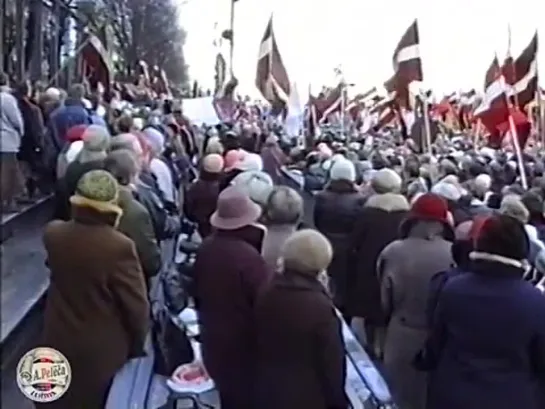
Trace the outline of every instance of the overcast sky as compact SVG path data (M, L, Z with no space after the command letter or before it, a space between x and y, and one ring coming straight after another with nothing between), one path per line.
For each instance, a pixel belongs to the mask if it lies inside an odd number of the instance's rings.
M235 73L240 81L239 92L243 94L258 95L254 85L258 48L269 17L274 11L274 29L279 48L291 80L296 81L299 89L306 90L310 82L313 91L318 91L323 84L335 85L334 67L342 65L347 81L357 84L354 91L363 91L373 86L382 84L392 73L392 53L401 35L414 18L418 18L425 85L441 93L472 88L481 89L486 69L496 52L500 58L505 58L508 46L508 27L510 23L512 52L516 56L526 46L537 27L542 45L539 63L542 87L545 83L545 0L378 0L374 1L350 0L240 0L236 3L235 22ZM182 23L188 33L185 51L191 78L211 87L213 83L214 39L229 23L230 0L188 0L180 9ZM224 56L228 58L227 44L224 44Z

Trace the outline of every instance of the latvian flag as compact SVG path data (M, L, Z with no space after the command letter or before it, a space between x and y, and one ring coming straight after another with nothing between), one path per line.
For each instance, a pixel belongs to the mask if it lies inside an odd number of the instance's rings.
M481 103L474 111L474 116L480 120L490 134L489 143L493 146L498 147L501 143L502 137L498 130L498 126L508 121L510 112L507 97L508 88L497 58L495 57L487 71L485 78L485 94Z
M397 45L393 55L393 62L394 74L384 85L388 92L396 92L398 100L402 106L409 107L409 91L408 87L411 82L423 80L422 66L419 48L420 46L417 20L415 20L408 28Z
M256 86L263 96L272 106L272 111L273 115L277 115L283 112L287 112L287 105L290 93L290 81L276 42L273 29L273 17L271 16L260 45L257 67L256 78Z
M523 112L528 104L535 100L535 96L538 91L537 53L538 51L538 34L536 32L530 43L513 63L514 71L514 77L515 81L511 84L513 87L513 93L515 101L519 108L520 108Z
M331 90L322 98L317 99L314 103L316 108L316 115L317 121L321 124L326 122L331 114L341 111L344 88L343 84L339 83L336 87Z
M90 34L82 51L82 65L83 77L87 79L92 87L98 90L101 86L108 90L113 80L113 65L108 51L101 40L95 34Z

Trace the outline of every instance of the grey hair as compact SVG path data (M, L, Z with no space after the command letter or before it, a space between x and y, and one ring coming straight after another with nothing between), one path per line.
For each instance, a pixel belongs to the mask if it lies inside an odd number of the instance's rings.
M119 184L124 186L129 185L138 173L138 164L135 155L131 150L125 149L119 149L109 153L104 162L104 169L111 173L115 177Z
M287 186L277 186L273 188L265 206L267 218L267 223L275 225L286 224L293 225L298 224L303 214L303 199L297 191Z
M86 93L85 86L82 84L74 84L69 88L68 93L68 97L71 98L79 100L84 98Z
M284 271L287 270L316 276L328 267L332 259L333 253L332 246L326 237L317 231L312 229L305 229L294 232L286 241L283 247L281 260Z
M220 140L219 137L211 137L208 142L208 143L206 147L205 154L218 154L223 155L224 151L224 149L223 145Z
M503 198L500 205L499 213L508 216L512 217L524 224L528 223L530 215L528 210L524 204L521 200L519 196L515 195L509 195L509 194Z
M128 150L132 152L137 156L141 156L143 152L140 144L136 135L128 133L124 133L115 136L111 138L109 148L110 152L118 150Z

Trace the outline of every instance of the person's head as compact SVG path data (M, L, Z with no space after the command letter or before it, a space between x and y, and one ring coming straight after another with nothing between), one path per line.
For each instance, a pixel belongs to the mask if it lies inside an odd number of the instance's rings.
M529 212L529 221L543 221L543 214L542 209L543 211L544 202L541 196L536 192L532 191L528 191L523 195L521 200Z
M311 229L304 229L295 232L287 239L283 247L281 258L281 264L284 272L289 272L317 277L321 273L328 267L331 262L333 254L332 246L326 237L318 231Z
M350 161L343 157L336 157L332 162L331 166L329 170L329 178L331 182L335 182L342 181L350 183L355 183L356 179L356 170L354 164Z
M123 114L116 120L116 128L117 132L122 134L125 133L129 133L134 130L134 123L133 118L131 115Z
M152 127L148 127L144 129L143 134L147 141L150 147L150 152L153 157L159 157L163 153L165 146L165 138L163 134L158 130Z
M402 185L402 180L400 176L393 170L388 168L384 168L374 172L371 181L371 187L374 192L378 194L395 193L400 193Z
M470 258L474 261L494 262L522 269L523 265L522 261L527 258L530 248L530 244L529 239L523 224L517 219L513 217L499 214L486 218L482 224L476 236L474 251L470 254Z
M223 155L224 151L224 148L221 142L219 137L215 136L217 137L211 137L208 142L206 149L205 154L218 154Z
M135 181L138 174L138 165L137 160L133 152L127 149L119 149L109 153L104 162L104 169L112 174L121 186L127 186L131 184Z
M221 192L218 198L216 210L210 217L210 223L215 229L222 230L238 230L253 224L258 220L261 215L261 207L253 202L245 191L235 186L229 186Z
M462 197L462 190L460 186L453 183L450 183L446 181L441 181L432 187L431 192L441 197L450 202L455 202L459 201Z
M205 156L202 161L201 167L203 172L208 175L215 175L219 176L223 170L224 162L223 158L220 154L212 153ZM202 177L202 172L201 175Z
M260 171L246 171L239 174L232 180L231 185L236 187L246 192L252 200L255 203L263 207L266 206L269 196L274 188L274 184L271 177L267 173Z
M245 172L246 171L262 171L263 167L263 161L260 155L253 153L247 152L243 154L243 155L241 160L235 164L235 169Z
M98 125L89 125L85 130L82 135L83 147L77 158L77 162L83 163L99 161L103 161L106 157L110 144L110 136L108 130L102 126Z
M9 78L7 74L2 71L0 71L0 87L8 87L9 85Z
M268 225L297 225L300 221L303 215L303 199L297 191L287 186L275 186L269 196L265 208L265 220Z
M241 162L245 154L245 153L237 149L233 149L235 150L231 150L227 151L224 158L225 164L224 170L227 172L236 169L237 165Z
M500 206L499 213L503 215L511 217L517 220L521 223L524 224L528 223L530 215L529 211L521 200L519 196L511 195L506 195L502 200Z
M70 197L73 213L76 218L84 213L86 218L91 217L111 226L116 226L123 212L118 205L119 187L115 177L105 170L91 170L83 175L78 182L74 195Z
M67 97L74 100L81 101L85 98L86 93L85 86L81 84L74 84L69 88L68 92Z
M27 80L22 82L17 85L16 90L17 94L21 96L21 97L30 98L32 95L32 88L31 84L29 80Z
M424 235L427 238L432 238L436 236L441 236L452 241L454 237L454 233L449 215L448 206L446 200L440 196L433 193L424 193L417 197L411 204L411 208L405 219L401 224L400 229L401 237L405 238L412 234Z

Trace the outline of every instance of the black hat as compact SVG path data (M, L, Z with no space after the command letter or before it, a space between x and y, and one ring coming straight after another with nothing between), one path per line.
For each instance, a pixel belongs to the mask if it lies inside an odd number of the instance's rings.
M480 254L484 253L488 255L499 256L505 258L510 259L514 262L526 259L529 252L530 245L528 237L523 224L515 218L504 215L494 215L484 220L477 234L475 245L475 251ZM485 257L471 257L474 258L487 258Z

